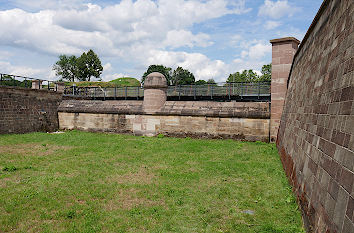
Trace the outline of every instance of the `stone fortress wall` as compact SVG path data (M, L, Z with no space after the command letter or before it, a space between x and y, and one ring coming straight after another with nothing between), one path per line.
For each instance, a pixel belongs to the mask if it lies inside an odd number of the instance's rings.
M0 87L0 133L21 133L35 131L57 130L58 126L62 129L78 129L92 131L127 133L138 135L154 135L163 134L173 136L180 136L239 139L253 141L276 141L285 171L296 194L308 229L317 232L354 232L354 103L354 1L344 0L325 0L298 49L299 41L294 38L284 38L272 40L273 54L273 61L271 96L271 104L257 102L165 101L166 84L159 74L152 74L144 101L116 101L66 100L61 101L61 94L38 90L19 89L8 87Z
M227 138L254 141L269 141L269 126L270 120L269 107L269 103L233 102L189 101L166 101L166 95L167 83L165 77L159 73L152 73L146 79L144 85L144 101L103 101L81 100L64 100L59 107L59 124L61 129L78 129L92 131L114 132L121 133L129 133L137 135L155 136L159 134L170 136L213 138Z
M221 102L168 101L157 111L149 114L144 111L144 106L143 101L102 101L80 100L64 100L59 107L59 120L61 129L76 129L92 131L99 131L123 133L130 133L136 135L141 135L154 136L159 134L163 134L169 136L183 136L209 138L228 138L255 141L268 141L269 135L269 103Z
M354 106L353 102L354 98L354 1L348 0L325 0L320 9L295 55L289 78L287 91L277 139L277 144L283 165L290 182L298 198L304 218L311 232L354 232Z
M59 125L57 110L59 105L62 100L62 93L54 92L43 89L39 90L15 87L0 86L0 134L15 133L23 133L39 131L54 131L58 129Z

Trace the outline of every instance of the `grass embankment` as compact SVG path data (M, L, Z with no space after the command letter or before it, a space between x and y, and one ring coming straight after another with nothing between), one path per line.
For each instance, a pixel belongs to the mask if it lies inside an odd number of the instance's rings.
M107 82L101 81L91 81L71 82L66 82L67 87L68 86L72 86L74 84L78 87L98 87L98 86L103 88L108 87L132 87L141 86L140 81L134 78L128 77L122 77L124 78L120 78L112 80Z
M61 134L34 133L21 135L0 135L0 232L150 232L303 232L300 214L283 171L274 145L262 143L238 142L230 140L204 140L173 138L152 138L107 134L98 134L74 131Z

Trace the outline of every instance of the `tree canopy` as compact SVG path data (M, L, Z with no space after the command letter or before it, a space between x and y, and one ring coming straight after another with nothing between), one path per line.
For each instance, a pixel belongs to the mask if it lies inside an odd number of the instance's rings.
M100 60L98 56L94 52L91 48L87 53L84 52L80 57L64 55L60 55L58 61L54 64L53 68L56 72L56 76L61 76L61 79L71 81L71 82L78 81L90 81L92 76L96 78L96 79L100 80L100 75L102 74L103 68Z
M147 70L143 75L141 81L143 84L147 75L148 76L150 73L157 72L158 72L162 74L166 77L168 83L170 83L171 79L172 68L163 66L164 65L150 65Z
M260 76L259 81L271 81L272 66L271 62L270 64L264 65L263 66L261 71L262 75Z
M215 80L211 78L212 79L209 79L207 80L207 84L216 84Z
M181 67L176 67L178 68L174 70L172 74L171 80L171 84L174 85L183 85L192 84L195 82L195 78L193 74L194 73L192 73L186 69L184 69Z
M158 72L164 75L166 78L169 85L181 85L192 84L195 82L195 78L193 73L192 73L188 70L181 67L177 67L174 71L171 67L166 67L162 65L150 65L145 73L143 74L141 82L143 83L147 75L154 72Z
M231 82L262 82L271 81L271 64L266 64L268 65L263 65L262 70L262 75L260 76L254 71L252 69L248 70L245 70L241 72L236 72L232 74L230 74L226 82L230 83Z
M197 85L203 85L207 84L207 81L203 80L199 80L194 83Z
M77 74L77 67L76 63L77 59L75 55L69 56L65 55L61 55L60 54L59 59L54 65L52 69L56 71L56 75L61 77L64 80L74 82L76 78L78 81Z

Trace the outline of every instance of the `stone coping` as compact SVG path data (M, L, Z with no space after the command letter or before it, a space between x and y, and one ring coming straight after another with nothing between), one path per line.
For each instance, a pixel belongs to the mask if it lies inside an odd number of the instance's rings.
M80 113L124 114L133 115L170 115L193 116L218 117L224 117L264 119L269 119L270 117L269 103L265 102L223 102L201 101L167 101L163 107L160 110L153 113L146 113L143 109L143 101L113 101L85 100L63 100L58 109L59 112Z
M56 98L60 97L61 99L62 97L62 93L46 89L35 89L22 87L14 86L0 86L0 91L3 92L7 92L13 94L21 94L25 93L29 95L35 95L36 97L45 96L52 96ZM38 95L39 92L42 95Z
M293 37L284 37L286 38L282 38L274 39L270 40L270 43L277 43L289 41L293 41L297 43L298 44L300 44L300 41L297 39Z

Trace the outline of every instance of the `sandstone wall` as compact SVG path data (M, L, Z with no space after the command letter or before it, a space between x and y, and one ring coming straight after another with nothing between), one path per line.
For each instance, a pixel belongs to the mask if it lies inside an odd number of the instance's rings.
M354 204L354 106L353 102L354 98L354 1L334 0L325 0L295 55L289 79L289 84L277 139L277 144L286 173L297 195L307 223L311 230L318 232L354 232L353 216Z
M58 129L58 117L57 110L62 98L62 94L45 90L38 90L15 87L8 87L0 86L0 134L15 133L23 133L39 131L54 131Z
M59 111L59 116L60 128L65 129L78 129L92 131L102 131L124 133L131 133L137 135L146 135L151 136L161 134L171 136L217 138L229 138L253 141L269 141L269 103L246 103L230 102L226 103L210 102L190 102L168 101L161 110L153 114L147 114L143 112L142 101L97 101L75 100L64 100L60 106Z

